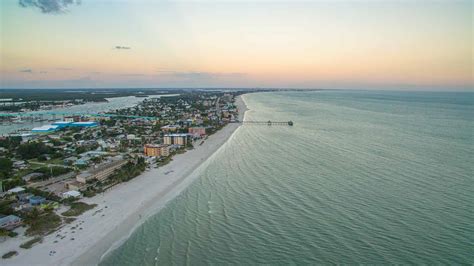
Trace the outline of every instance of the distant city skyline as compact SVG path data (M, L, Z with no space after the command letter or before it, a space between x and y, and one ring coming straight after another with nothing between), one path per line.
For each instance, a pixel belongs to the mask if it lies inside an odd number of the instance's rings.
M0 88L122 88L145 87L151 88L188 87L298 88L460 90L473 90L473 56L472 1L298 1L294 2L252 1L188 1L166 2L140 0L136 1L97 1L93 0L71 1L56 0L47 2L8 0L1 2Z

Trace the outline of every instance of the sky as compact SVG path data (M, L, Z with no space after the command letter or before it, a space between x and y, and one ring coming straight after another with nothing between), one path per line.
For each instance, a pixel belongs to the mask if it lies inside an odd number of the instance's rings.
M86 88L145 87L149 88L184 87L312 88L371 89L473 90L473 1L440 0L436 1L407 0L389 1L378 0L364 1L270 1L266 0L244 1L221 1L82 0L0 0L0 88Z

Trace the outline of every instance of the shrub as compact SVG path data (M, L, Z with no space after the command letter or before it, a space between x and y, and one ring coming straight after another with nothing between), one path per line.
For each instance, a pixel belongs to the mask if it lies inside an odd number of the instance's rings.
M17 255L19 253L16 251L10 251L6 253L1 257L4 259L6 259Z

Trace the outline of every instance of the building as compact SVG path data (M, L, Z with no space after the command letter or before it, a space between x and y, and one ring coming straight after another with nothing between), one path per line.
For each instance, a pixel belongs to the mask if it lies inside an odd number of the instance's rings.
M151 144L146 144L144 147L144 154L145 156L160 157L161 155L161 145Z
M167 126L162 126L161 129L163 132L176 132L179 127L178 125L165 125Z
M73 116L65 116L63 120L65 121L63 122L75 122L75 117Z
M43 204L44 203L46 199L40 196L33 196L29 198L29 203L34 206Z
M11 193L16 194L21 193L25 191L25 189L21 187L16 187L14 188L13 188L9 190L8 189L8 193Z
M81 196L81 193L79 191L73 190L72 190L62 193L62 198L77 198Z
M70 124L71 127L94 127L98 126L98 123L96 122L90 121L86 121L88 122L75 122Z
M193 136L197 137L201 137L205 135L206 135L206 131L204 127L191 127L188 129L188 133Z
M56 125L44 125L42 126L33 128L31 131L35 133L48 133L53 132L59 129L60 127Z
M183 133L181 134L170 134L164 135L163 139L163 143L166 145L170 145L174 144L183 146L187 144L187 142L188 134Z
M51 124L54 125L55 125L59 127L59 128L63 128L68 126L72 123L74 122L66 121L58 121Z
M85 183L90 180L95 179L99 181L102 181L108 178L113 172L121 167L127 163L128 161L124 159L120 156L116 156L111 159L111 161L103 163L99 165L92 168L90 168L79 175L76 178L77 181L84 184Z
M169 145L173 144L173 138L170 136L169 135L165 135L163 138L163 142L165 145Z
M14 215L10 215L6 216L0 216L0 228L8 230L11 230L21 225L22 223L22 222L21 218Z
M170 155L170 147L165 145L162 145L160 149L161 156L166 157Z
M77 182L83 183L84 184L88 182L89 181L94 179L93 175L88 172L84 172L76 176L76 177Z
M25 182L29 182L30 180L39 178L43 176L45 174L41 173L38 173L35 172L28 174L22 177L22 178Z

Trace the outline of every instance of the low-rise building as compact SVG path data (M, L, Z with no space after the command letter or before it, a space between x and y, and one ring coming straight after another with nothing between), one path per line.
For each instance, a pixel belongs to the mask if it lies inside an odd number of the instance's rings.
M160 150L161 156L166 157L170 155L170 147L165 145L162 145L160 148Z
M79 191L75 190L72 190L65 192L61 194L62 196L62 198L77 198L81 196L81 193Z
M22 219L19 217L14 215L10 215L6 216L2 215L0 218L0 228L8 230L11 230L21 225L22 223Z
M116 170L125 165L128 161L124 159L120 156L117 156L112 158L108 161L87 170L83 172L75 178L77 181L84 184L88 181L94 179L99 180L97 181L102 181L106 179Z
M193 136L197 137L201 137L205 135L206 135L206 131L204 127L191 127L188 129L188 133Z
M94 179L94 177L91 173L87 172L83 172L76 176L77 183L78 182L82 183L84 184L88 182L89 181Z
M46 199L40 196L34 196L29 198L29 203L34 206L40 205L44 203L46 200Z
M30 180L39 178L43 176L45 174L41 173L38 173L35 172L28 174L22 177L22 178L25 182L29 182Z

